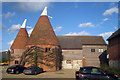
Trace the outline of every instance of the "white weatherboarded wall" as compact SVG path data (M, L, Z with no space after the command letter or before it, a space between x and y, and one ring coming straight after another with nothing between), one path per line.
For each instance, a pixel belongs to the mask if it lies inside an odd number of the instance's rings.
M78 68L82 67L82 61L83 55L82 54L82 50L62 50L63 61L62 62L62 69L80 69ZM71 62L72 63L67 63L67 60L70 60Z

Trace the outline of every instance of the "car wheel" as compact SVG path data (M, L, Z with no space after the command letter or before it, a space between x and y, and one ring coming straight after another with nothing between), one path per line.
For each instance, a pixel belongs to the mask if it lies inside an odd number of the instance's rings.
M43 74L43 70L42 68L42 72Z
M42 70L39 72L42 73L44 71Z
M16 74L19 74L19 71L17 69Z
M37 71L35 71L35 75L37 75Z

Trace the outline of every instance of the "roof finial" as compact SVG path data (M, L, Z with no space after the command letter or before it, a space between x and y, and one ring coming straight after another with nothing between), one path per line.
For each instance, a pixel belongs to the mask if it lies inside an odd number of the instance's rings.
M25 19L21 27L21 28L25 28L27 19Z
M43 11L41 15L42 17L42 15L46 15L47 17L47 6L46 6Z

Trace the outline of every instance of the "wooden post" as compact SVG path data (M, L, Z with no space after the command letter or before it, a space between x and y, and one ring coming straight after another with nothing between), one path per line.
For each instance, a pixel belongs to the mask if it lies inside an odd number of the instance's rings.
M83 55L82 64L83 62L83 67L85 67L85 57Z

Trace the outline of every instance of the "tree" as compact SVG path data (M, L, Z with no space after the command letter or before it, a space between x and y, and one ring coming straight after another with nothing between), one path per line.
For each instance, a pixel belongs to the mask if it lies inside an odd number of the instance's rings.
M5 58L2 58L2 63L5 62L7 62L9 60Z
M8 50L7 54L8 52L8 59L10 65L10 50Z

